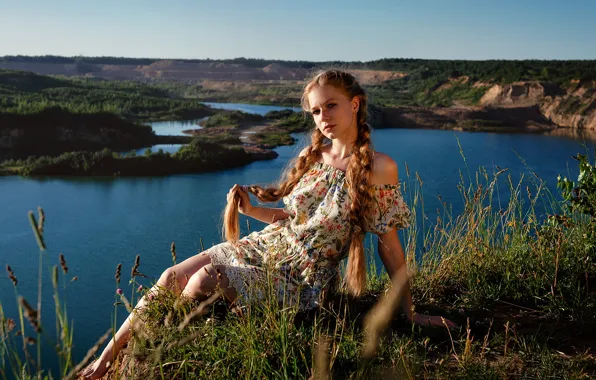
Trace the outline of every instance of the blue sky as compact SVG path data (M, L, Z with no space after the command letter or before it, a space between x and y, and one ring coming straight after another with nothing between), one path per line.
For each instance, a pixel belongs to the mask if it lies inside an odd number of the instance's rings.
M355 60L364 61L392 57L455 59L596 59L596 0L533 0L469 1L465 0L369 1L273 1L189 0L185 1L89 0L0 0L0 55L64 55L148 57L155 58L223 58L246 57L276 59L321 61L328 60Z

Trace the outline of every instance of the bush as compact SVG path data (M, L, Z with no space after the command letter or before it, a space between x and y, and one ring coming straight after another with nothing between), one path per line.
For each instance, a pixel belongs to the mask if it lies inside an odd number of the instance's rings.
M215 127L238 127L243 122L252 122L263 121L264 117L254 114L250 114L239 111L224 111L216 114L212 116L202 125L206 128Z
M563 196L568 205L570 211L578 211L594 217L596 212L596 167L590 164L586 155L579 155L575 158L579 163L580 172L576 183L565 178L558 177L557 187L560 188Z

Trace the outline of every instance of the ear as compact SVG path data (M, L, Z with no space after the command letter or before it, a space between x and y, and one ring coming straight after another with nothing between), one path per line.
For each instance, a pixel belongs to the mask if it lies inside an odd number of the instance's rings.
M360 102L360 98L358 96L354 96L351 102L352 110L355 114L356 113L359 111Z

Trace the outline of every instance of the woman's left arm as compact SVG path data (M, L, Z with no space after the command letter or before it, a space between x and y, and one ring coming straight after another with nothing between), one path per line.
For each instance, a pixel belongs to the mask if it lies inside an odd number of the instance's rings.
M378 250L380 258L392 282L394 282L395 278L402 266L406 265L404 251L397 234L397 229L395 228L386 233L378 235ZM412 321L413 303L408 281L406 281L401 303L402 309L409 321Z
M405 254L397 233L397 228L393 227L389 232L377 234L378 238L378 251L381 259L392 281L399 272L402 267L406 265ZM457 327L454 323L439 316L432 316L415 313L413 311L413 303L408 280L406 281L401 303L402 308L408 320L421 325L426 325L443 326L445 322L449 327ZM373 168L373 184L398 184L398 170L397 165L389 156L380 153L376 153Z
M397 229L395 228L385 234L378 234L378 249L379 255L393 283L395 283L394 277L399 273L402 266L406 265L405 254L397 234ZM420 325L433 326L442 326L446 325L452 329L458 326L449 320L440 316L432 316L413 312L413 303L408 281L406 281L401 302L402 309L408 320ZM407 273L406 270L401 273Z

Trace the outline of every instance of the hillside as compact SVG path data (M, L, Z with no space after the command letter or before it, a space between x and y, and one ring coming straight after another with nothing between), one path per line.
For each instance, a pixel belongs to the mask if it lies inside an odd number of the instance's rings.
M133 114L142 119L182 118L187 107L200 107L200 102L233 102L295 106L299 105L304 78L318 68L332 66L350 70L368 90L371 105L376 106L375 127L444 128L474 130L507 130L514 129L531 132L557 129L561 127L596 131L596 61L449 61L406 59L385 59L367 62L326 62L280 61L238 58L233 60L174 60L101 57L50 57L0 57L0 66L67 76L59 78L43 76L24 81L31 90L27 95L39 104L78 96L84 103L128 117ZM82 87L94 95L82 97ZM0 96L6 93L0 77ZM0 97L0 105L6 105L5 97ZM180 115L168 111L178 108ZM17 107L14 100L7 106ZM135 107L124 106L135 102ZM139 82L151 83L142 86Z
M28 115L0 112L0 159L15 158L31 156L56 155L70 151L80 150L97 151L105 148L122 151L153 145L159 141L150 127L136 124L106 112L89 114L73 113L58 107L52 107Z

